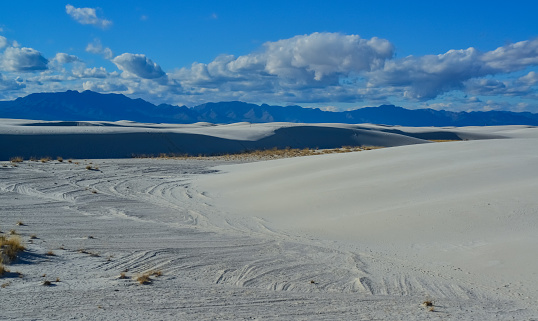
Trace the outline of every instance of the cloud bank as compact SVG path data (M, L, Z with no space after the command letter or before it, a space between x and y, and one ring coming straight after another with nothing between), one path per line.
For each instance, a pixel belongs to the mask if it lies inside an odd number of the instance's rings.
M117 92L144 98L154 102L192 105L210 101L240 100L250 102L273 102L283 104L320 104L324 106L347 103L368 103L372 105L407 102L423 107L457 109L530 109L538 112L538 38L505 45L490 51L481 51L475 48L449 50L441 54L395 58L395 45L388 40L375 37L366 39L359 36L325 32L308 34L265 43L256 51L241 56L221 55L207 63L194 62L190 66L166 71L155 61L141 53L123 53L117 56L97 38L85 48L86 52L99 55L112 63L109 67L88 65L77 56L58 52L49 62L37 49L21 48L0 36L0 47L5 48L0 55L0 69L3 73L1 90L21 91L19 95L30 92L69 89L87 89L103 92ZM501 99L513 99L509 103Z

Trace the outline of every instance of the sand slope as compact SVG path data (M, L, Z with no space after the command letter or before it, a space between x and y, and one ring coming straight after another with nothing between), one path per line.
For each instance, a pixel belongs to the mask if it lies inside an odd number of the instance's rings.
M376 150L231 165L222 161L151 159L99 159L18 163L0 162L0 231L5 233L14 228L28 247L18 260L6 266L11 272L0 278L0 319L197 320L534 320L538 315L536 300L536 210L537 174L536 129L527 127L411 128L368 125L338 125L238 124L223 126L199 124L181 128L181 133L248 142L279 138L279 143L292 136L313 142L329 135L368 134L390 140L430 134L479 140L459 142L414 144ZM0 135L39 137L43 134L59 136L104 134L112 136L157 131L168 125L115 123L122 126L26 126L28 121L9 121L0 127ZM153 271L163 272L149 285L140 285L132 278ZM421 305L426 299L434 301L434 312ZM44 280L54 281L52 286L42 286ZM129 278L117 278L123 271ZM87 171L88 164L99 169Z
M538 132L535 128L490 128L490 134L502 130L507 139L415 145L341 155L331 155L220 167L226 173L202 178L197 183L200 189L210 191L210 195L216 198L216 206L224 209L240 224L254 217L273 231L338 241L344 244L356 244L414 264L418 267L425 267L492 291L507 287L532 301L538 296L538 258L533 254L538 247L538 208L536 202L538 186Z

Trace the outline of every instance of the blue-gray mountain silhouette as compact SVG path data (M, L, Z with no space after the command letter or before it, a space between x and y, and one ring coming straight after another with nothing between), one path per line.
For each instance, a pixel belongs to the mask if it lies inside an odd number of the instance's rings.
M456 112L428 109L410 110L391 105L384 105L377 107L368 107L350 111L334 112L296 106L287 107L251 104L237 101L212 103L207 103L191 108L166 104L155 105L141 99L132 99L120 94L102 94L90 91L79 92L75 91L53 93L36 93L10 101L0 101L0 118L13 118L43 120L74 121L93 120L110 121L125 120L154 123L188 123L203 122L220 123L251 122L255 123L266 122L336 123L368 123L410 126L472 126L495 125L538 125L538 114L526 112L493 111L483 112Z

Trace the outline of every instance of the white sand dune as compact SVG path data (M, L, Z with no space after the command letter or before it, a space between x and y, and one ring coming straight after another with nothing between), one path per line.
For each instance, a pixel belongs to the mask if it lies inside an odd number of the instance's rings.
M97 158L128 158L134 155L185 154L193 155L235 153L247 150L278 148L336 148L344 146L395 146L424 143L431 139L478 139L500 137L496 134L467 132L454 129L423 128L419 133L397 127L367 125L271 123L267 124L256 124L242 123L226 125L211 125L204 123L182 125L164 124L144 124L125 121L113 122L82 121L76 122L59 122L0 119L0 160L7 160L12 157L19 156L26 158L32 157Z
M538 191L538 129L522 126L450 128L414 128L372 125L243 124L221 125L200 124L184 125L90 122L66 123L2 120L0 130L3 159L26 150L16 145L23 141L32 153L43 143L42 151L53 157L51 141L72 144L64 146L82 154L81 137L93 140L102 159L18 163L0 162L0 231L17 230L26 243L32 234L37 235L19 259L6 267L12 271L0 279L0 319L89 319L242 320L533 320L537 318L538 279L537 274L538 216L535 197ZM145 150L173 136L175 147L206 143L207 150L218 148L223 141L258 146L351 142L396 147L352 153L314 156L230 165L220 161L149 159L115 159L119 143ZM152 285L140 285L130 277L149 271L162 271L163 276L154 276ZM430 139L467 139L471 141L426 143ZM434 312L420 304L425 300L434 300ZM60 279L49 287L41 285L42 281ZM100 170L85 170L86 165L97 166ZM130 278L117 279L122 270ZM47 257L49 249L57 255Z

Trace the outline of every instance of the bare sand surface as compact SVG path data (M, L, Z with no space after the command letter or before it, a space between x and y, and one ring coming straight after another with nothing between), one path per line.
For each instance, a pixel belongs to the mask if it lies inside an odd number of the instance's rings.
M527 320L537 320L537 227L538 158L536 129L524 127L412 128L360 125L365 132L374 127L376 140L389 139L426 135L481 140L441 143L424 143L345 154L325 155L230 165L224 161L155 159L82 159L43 162L0 163L0 231L7 233L14 229L28 247L16 261L5 266L11 271L0 278L0 319L39 320L59 319L140 320ZM244 136L256 141L272 137L285 124L269 125L238 124L220 128L220 136L235 140ZM50 133L42 126L18 126L29 121L9 121L0 130L1 139ZM296 135L315 134L317 126L298 126ZM144 273L151 273L152 284L142 285L133 278ZM38 127L39 134L20 133L18 127ZM195 128L207 137L206 128L218 128L204 123ZM351 128L328 124L318 126L322 130ZM432 301L433 307L423 306L423 301ZM52 281L50 286L42 285L45 280Z

